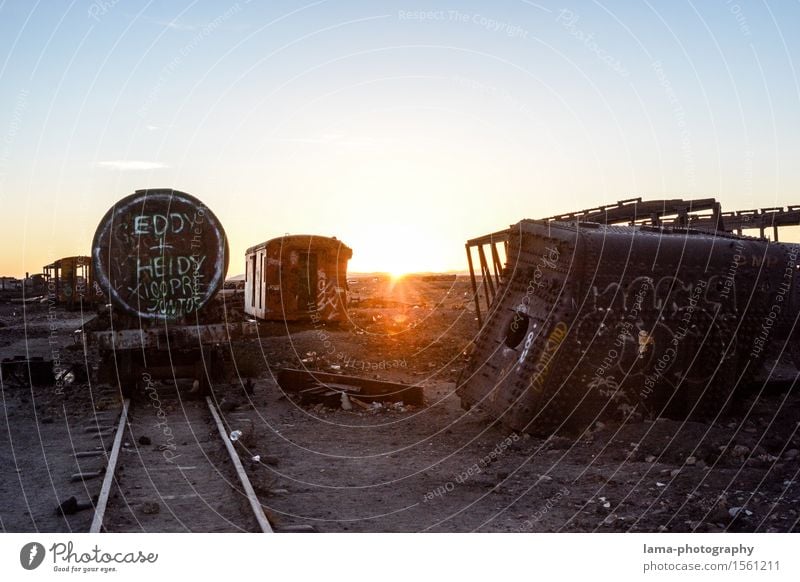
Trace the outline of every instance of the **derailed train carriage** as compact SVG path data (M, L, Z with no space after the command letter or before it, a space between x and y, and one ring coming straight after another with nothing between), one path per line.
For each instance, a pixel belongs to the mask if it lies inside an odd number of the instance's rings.
M800 223L799 207L723 214L715 200L643 202L638 199L599 209L542 220L523 220L509 229L467 242L472 271L472 249L477 248L488 306L485 322L476 303L482 328L471 347L456 389L465 407L479 405L512 429L535 433L583 430L604 417L630 418L639 415L685 418L715 418L738 396L753 388L755 378L763 378L763 367L788 354L797 366L799 328L798 246L764 239L765 228L781 226ZM750 228L760 229L760 238L742 236L741 231ZM483 249L491 248L491 268ZM711 214L692 213L698 210L711 210Z

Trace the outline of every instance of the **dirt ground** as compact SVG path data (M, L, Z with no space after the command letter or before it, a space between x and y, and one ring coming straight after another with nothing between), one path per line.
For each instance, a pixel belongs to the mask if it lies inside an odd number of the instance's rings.
M256 490L272 521L279 525L309 524L321 532L443 531L447 532L738 531L779 532L798 531L798 468L800 464L800 396L786 384L772 386L714 424L657 419L634 423L602 422L585 435L540 438L510 432L477 409L463 410L454 391L465 348L478 331L468 279L370 278L351 280L350 321L337 327L275 323L259 325L259 337L228 346L243 379L214 386L214 394L231 430L242 424L252 428L238 446ZM76 381L60 396L52 390L3 385L4 423L0 436L0 453L5 468L21 468L27 478L4 479L0 508L4 531L63 530L82 525L53 517L32 520L23 513L53 514L54 501L72 493L52 474L70 470L46 462L60 457L48 450L58 447L69 427L92 420L96 407L89 399L102 393L101 408L108 408L109 388ZM384 405L350 409L301 403L280 389L273 376L280 367L296 367L424 386L425 406ZM8 304L0 306L0 356L23 354L26 341L47 356L48 308L32 305L24 319ZM59 311L58 326L65 345L71 341L76 316ZM37 487L34 504L34 512L18 503L19 491L31 492ZM63 351L76 361L84 360L81 348ZM39 433L43 417L54 418L49 430ZM245 376L255 376L251 395L244 387Z
M72 455L77 451L93 450L102 446L104 440L85 430L91 426L109 426L113 421L119 402L114 390L108 386L95 386L90 390L87 383L70 381L59 385L31 386L14 377L2 377L2 416L0 420L0 463L4 475L0 483L0 521L3 531L88 531L92 516L89 510L64 513L55 510L61 503L73 497L75 502L91 507L91 499L99 492L100 478L72 481L72 475L81 472L91 473L103 467L100 457L77 459ZM0 305L0 360L17 356L38 357L59 362L64 367L85 366L82 346L75 342L73 332L95 315L52 310L44 304L21 305L2 301Z

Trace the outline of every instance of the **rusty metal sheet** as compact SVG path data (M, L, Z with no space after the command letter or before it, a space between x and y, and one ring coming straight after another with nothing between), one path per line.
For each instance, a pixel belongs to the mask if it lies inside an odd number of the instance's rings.
M278 371L277 380L280 387L286 392L301 393L305 391L312 391L318 388L328 388L335 393L346 393L366 402L380 401L389 402L402 402L408 405L420 406L424 404L424 399L422 387L418 385L409 385L320 372L285 368Z
M113 305L129 315L147 320L173 321L192 317L213 297L223 284L229 258L227 238L219 220L200 200L186 193L170 189L139 190L114 204L100 222L93 241L92 258L96 280Z

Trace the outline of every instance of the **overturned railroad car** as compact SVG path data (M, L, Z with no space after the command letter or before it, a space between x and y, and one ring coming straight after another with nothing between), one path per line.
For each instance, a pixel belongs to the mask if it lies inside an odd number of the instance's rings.
M506 261L494 277L481 250L482 283L493 297L478 335L471 346L456 389L465 407L478 405L513 429L534 433L584 430L602 419L639 417L716 418L740 395L759 386L753 382L766 365L787 354L798 365L800 290L797 279L799 246L735 234L723 228L725 218L717 209L713 216L700 219L691 215L672 221L631 219L626 225L587 221L584 217L522 221L507 230L476 241L494 248L501 242ZM729 220L729 228L745 227L772 222ZM799 215L786 223L799 223Z
M249 248L246 252L245 295L245 312L255 318L267 320L293 321L310 319L322 322L338 322L346 320L347 292L347 266L353 251L338 239L311 235L286 235Z

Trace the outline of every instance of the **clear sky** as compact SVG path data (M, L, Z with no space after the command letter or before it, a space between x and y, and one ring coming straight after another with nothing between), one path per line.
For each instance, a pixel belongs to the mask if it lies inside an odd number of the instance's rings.
M351 271L465 269L463 241L516 222L634 197L719 197L725 210L800 204L800 35L800 3L715 0L644 2L416 1L147 2L134 0L56 1L0 1L0 274L21 275L63 255L88 254L96 224L114 201L142 187L172 187L198 196L219 216L228 234L232 256L229 276L243 272L246 247L287 232L337 236L354 249Z

